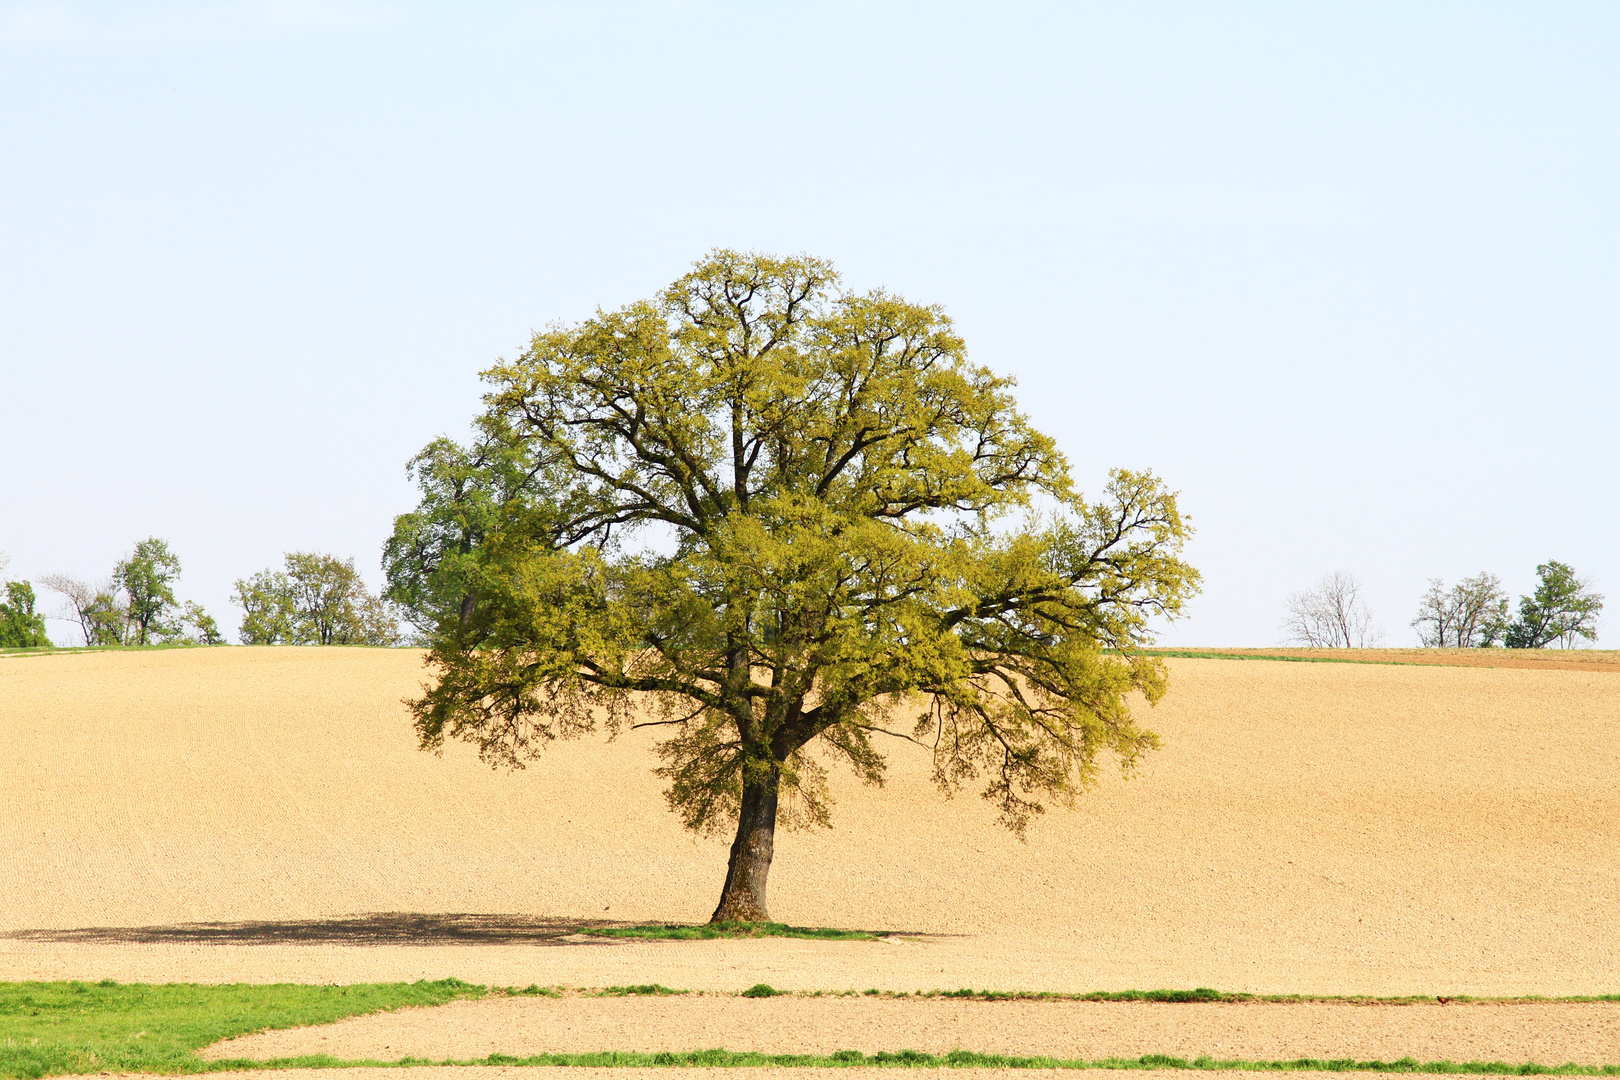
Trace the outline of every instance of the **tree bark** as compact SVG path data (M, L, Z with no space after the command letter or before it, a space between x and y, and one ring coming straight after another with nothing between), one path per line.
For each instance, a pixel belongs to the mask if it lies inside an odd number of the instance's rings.
M711 922L738 921L770 921L765 892L774 849L774 837L778 808L779 773L773 766L769 774L758 781L745 784L742 795L737 833L730 851L727 876L719 904L711 918Z

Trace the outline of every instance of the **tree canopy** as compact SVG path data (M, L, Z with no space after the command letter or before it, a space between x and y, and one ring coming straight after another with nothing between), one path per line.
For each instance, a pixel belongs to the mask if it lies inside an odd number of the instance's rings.
M1462 579L1448 590L1441 579L1431 579L1429 588L1420 602L1418 613L1411 623L1424 647L1444 647L1463 648L1490 647L1506 633L1509 624L1507 595L1502 591L1500 580L1495 574L1482 571L1475 576Z
M131 555L116 564L112 578L114 584L126 597L125 608L129 629L123 644L146 645L181 632L177 622L170 622L170 615L178 606L172 587L181 571L181 563L164 540L152 537L137 543Z
M43 616L35 610L36 596L31 583L26 581L8 581L3 572L10 561L5 552L0 551L0 584L4 589L4 598L0 600L0 648L28 648L48 646L52 644L45 627Z
M670 805L693 830L737 829L716 920L768 918L765 887L779 809L790 825L830 821L823 761L842 759L866 782L882 783L887 736L925 745L942 789L973 784L1017 833L1049 803L1066 804L1095 777L1104 752L1128 769L1158 743L1126 703L1132 690L1155 702L1167 687L1163 665L1142 652L1152 617L1176 615L1200 578L1179 556L1189 529L1172 493L1152 473L1115 470L1097 502L1075 492L1063 454L1017 410L1010 380L972 363L945 312L883 291L845 293L829 262L716 251L654 299L535 334L526 352L483 373L489 387L471 449L441 439L411 463L424 495L417 512L400 517L387 552L391 594L408 603L428 632L434 683L411 705L423 747L465 738L490 762L520 766L551 740L628 726L662 725L661 766Z
M48 646L52 643L46 631L43 616L35 611L35 595L31 583L24 581L4 581L5 598L0 604L0 648L27 648Z
M224 643L216 621L196 602L177 603L173 589L182 568L178 557L163 539L152 537L137 543L131 555L117 563L110 578L96 585L62 573L44 574L39 583L60 595L68 606L63 618L77 624L87 646L135 645L187 643L211 645Z
M242 644L353 645L392 646L400 643L398 624L388 602L368 592L351 558L343 561L331 555L311 552L291 552L284 556L285 571L266 570L237 582L234 602L245 610L239 633Z
M1555 561L1537 566L1538 584L1532 595L1520 597L1518 616L1506 630L1504 642L1508 648L1543 648L1556 642L1565 648L1573 647L1577 640L1595 640L1597 636L1597 618L1603 607L1603 596L1594 591L1589 580L1578 575L1569 565Z

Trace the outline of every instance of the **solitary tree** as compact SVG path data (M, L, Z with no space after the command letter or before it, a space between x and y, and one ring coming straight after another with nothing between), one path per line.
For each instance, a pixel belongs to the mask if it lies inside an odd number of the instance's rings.
M1590 580L1576 574L1570 566L1555 560L1536 567L1539 581L1533 595L1520 597L1518 616L1506 630L1505 643L1509 648L1543 648L1557 641L1564 648L1572 648L1578 639L1595 640L1598 615L1603 608L1603 596L1593 591Z
M1358 648L1374 646L1382 635L1372 624L1372 612L1361 595L1361 585L1353 574L1341 571L1325 574L1316 587L1291 594L1285 603L1286 616L1283 627L1290 641L1305 646L1319 648Z
M1431 579L1429 589L1421 601L1418 613L1411 624L1418 632L1421 644L1427 647L1452 647L1459 648L1488 647L1501 639L1508 626L1508 600L1496 575L1482 571L1476 576L1463 579L1448 590L1441 579Z
M172 588L181 571L180 561L164 540L154 537L136 543L132 556L116 564L112 581L125 595L130 628L125 644L145 645L178 632L178 626L170 622L170 615L178 605Z
M292 552L284 557L285 572L266 570L236 584L235 602L245 610L239 636L244 644L391 645L399 643L398 625L388 603L367 591L352 559L344 560L322 553Z
M828 262L717 251L654 299L535 335L524 355L490 369L477 450L440 455L458 461L493 460L492 472L459 487L490 503L460 517L455 485L427 486L423 507L394 534L430 539L400 545L394 584L437 611L428 661L438 678L411 706L423 748L440 749L446 736L475 742L487 761L519 766L554 738L655 724L669 732L659 748L669 804L692 830L736 829L715 921L768 919L766 887L779 814L789 825L830 821L822 756L844 759L864 781L881 783L886 765L876 735L915 740L932 750L935 781L948 790L980 778L1003 823L1019 833L1047 801L1069 805L1110 750L1128 770L1158 739L1138 724L1125 698L1133 689L1155 702L1167 688L1163 665L1143 653L1152 616L1177 614L1199 578L1178 556L1189 530L1171 493L1150 473L1115 471L1096 504L1073 492L1064 458L1015 408L1008 380L972 364L944 312L883 292L843 293Z

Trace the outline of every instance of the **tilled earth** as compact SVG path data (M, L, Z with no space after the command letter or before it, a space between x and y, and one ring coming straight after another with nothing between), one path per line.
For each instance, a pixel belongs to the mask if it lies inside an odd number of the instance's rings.
M403 650L236 648L0 657L0 851L7 853L0 902L0 979L355 982L455 977L483 985L593 987L649 983L732 994L759 981L790 991L977 989L1071 991L1172 988L1326 995L1590 995L1620 992L1620 673L1596 663L1552 670L1171 659L1171 694L1145 717L1164 742L1129 781L1106 769L1096 788L1033 823L1027 844L1006 835L971 786L947 800L928 783L926 755L898 742L884 787L866 788L834 770L834 829L779 835L772 880L773 914L788 923L895 931L883 942L760 940L629 942L580 935L595 925L706 919L723 876L726 837L690 837L664 807L649 733L554 744L525 772L493 771L458 744L439 756L419 752L403 704L425 677L418 654ZM1488 1059L1617 1063L1613 1003L1421 1006L994 1003L858 997L740 999L717 995L676 998L497 999L258 1038L383 1038L384 1056L458 1057L564 1048L968 1049L1088 1057L1158 1053L1238 1058Z
M323 1053L347 1060L474 1059L497 1053L519 1056L611 1050L645 1052L723 1049L775 1054L914 1050L940 1055L959 1048L987 1054L1088 1060L1156 1054L1221 1060L1348 1059L1386 1062L1401 1059L1597 1065L1620 1063L1620 1003L1366 1005L1341 1003L1194 1003L1035 1001L973 1001L911 998L682 996L664 997L500 998L353 1018L323 1027L265 1032L215 1044L206 1057L271 1059Z

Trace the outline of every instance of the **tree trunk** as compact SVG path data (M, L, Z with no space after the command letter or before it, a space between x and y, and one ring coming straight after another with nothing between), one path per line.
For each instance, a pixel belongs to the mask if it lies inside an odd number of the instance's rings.
M736 837L730 851L727 877L719 904L711 918L711 922L736 921L769 921L766 897L767 880L774 849L774 832L777 818L779 774L773 765L770 775L744 785Z

